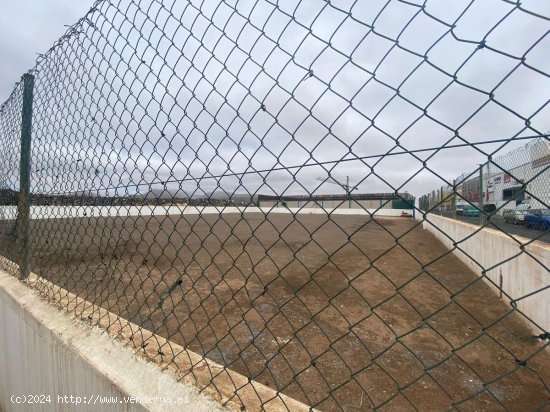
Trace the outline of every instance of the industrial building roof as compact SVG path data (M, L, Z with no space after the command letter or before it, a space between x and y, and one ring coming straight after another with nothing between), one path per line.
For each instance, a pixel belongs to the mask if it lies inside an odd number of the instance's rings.
M281 201L312 200L310 201L331 200L390 200L397 199L412 200L416 199L411 194L407 193L372 193L352 194L348 196L347 194L330 194L308 195L281 195L279 196L258 194L258 201L276 200Z

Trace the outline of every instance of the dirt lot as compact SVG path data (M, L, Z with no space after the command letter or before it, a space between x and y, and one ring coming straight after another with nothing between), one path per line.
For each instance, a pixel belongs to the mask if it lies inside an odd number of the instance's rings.
M516 312L503 316L511 309L489 288L429 233L415 226L414 220L403 218L381 218L374 220L359 216L281 215L217 215L152 216L135 218L50 219L32 222L33 271L81 296L194 351L321 410L365 410L382 405L393 410L446 410L459 401L458 410L531 410L550 401L550 355ZM528 359L524 367L517 362Z

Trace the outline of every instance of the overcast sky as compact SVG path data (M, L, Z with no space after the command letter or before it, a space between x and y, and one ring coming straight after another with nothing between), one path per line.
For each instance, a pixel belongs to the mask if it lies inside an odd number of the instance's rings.
M85 189L102 193L149 191L146 183L176 180L167 187L196 195L218 190L257 193L331 193L340 189L315 179L329 174L343 181L347 175L360 192L387 192L399 187L418 196L443 184L436 174L449 181L487 159L472 147L444 149L427 161L427 168L421 163L434 151L400 154L396 153L545 133L550 129L550 58L550 1L523 1L521 8L502 0L416 1L419 7L396 0L358 1L267 1L263 0L145 1L114 0L100 2L70 37L40 60L36 70L33 186L35 190L62 193ZM2 0L0 23L0 101L7 99L22 73L35 66L38 53L45 53L64 32L91 8L91 0ZM517 148L524 141L508 144L499 154ZM478 146L489 153L500 145Z
M0 100L4 101L12 90L14 83L19 80L22 74L34 66L38 53L44 53L68 29L63 26L73 24L89 10L92 4L91 0L2 0L0 4L0 61Z

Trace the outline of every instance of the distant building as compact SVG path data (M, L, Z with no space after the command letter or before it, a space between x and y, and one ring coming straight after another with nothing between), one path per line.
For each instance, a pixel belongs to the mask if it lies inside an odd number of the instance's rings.
M259 207L314 208L334 209L338 208L359 209L412 209L414 204L415 198L411 195L407 193L371 193L367 194L353 194L349 195L343 194L311 195L283 195L279 196L265 195L258 195L257 202Z
M502 214L502 210L514 208L520 204L528 204L532 209L547 208L550 203L550 142L544 138L539 138L522 147L495 159L484 168L480 186L479 174L474 172L467 180L457 178L457 193L470 203L478 204L480 193L483 193L483 205L493 204L498 208L502 208L498 213ZM463 200L457 199L457 203Z

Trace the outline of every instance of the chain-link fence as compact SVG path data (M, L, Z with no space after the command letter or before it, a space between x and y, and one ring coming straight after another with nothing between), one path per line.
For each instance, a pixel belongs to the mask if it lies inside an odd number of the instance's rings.
M17 250L16 245L18 237L17 232L18 228L15 209L18 201L19 185L19 172L21 143L22 102L23 90L22 84L18 84L10 97L0 108L0 130L1 134L0 147L0 155L2 160L0 166L0 241L2 253L2 267L14 275L19 272L19 261L16 257Z
M547 168L550 163L550 144L547 138L538 138L504 155L495 157L483 164L471 173L464 173L453 181L453 185L443 186L419 198L419 206L421 210L495 229L502 232L545 242L550 242L547 229L550 223L546 218L550 201L550 182Z
M543 242L547 227L549 167L549 72L547 57L550 11L543 2L469 1L448 3L428 1L181 1L99 0L35 65L0 109L0 241L4 267L21 274L44 295L79 316L103 327L230 406L251 410L269 409L368 410L541 410L550 406L549 302L549 250ZM529 204L534 237L514 232L503 218L523 204ZM478 219L475 226L452 219L460 208L464 218ZM32 105L32 138L27 128ZM464 169L472 173L454 179Z

